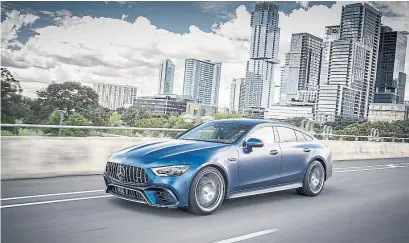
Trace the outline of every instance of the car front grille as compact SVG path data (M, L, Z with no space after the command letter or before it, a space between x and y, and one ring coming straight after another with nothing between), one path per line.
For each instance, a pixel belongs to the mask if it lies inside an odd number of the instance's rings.
M147 202L142 194L142 192L136 190L132 190L127 188L122 187L118 187L114 185L109 185L107 189L107 192L119 197L132 200L132 201L143 202L141 203Z
M124 182L139 184L146 184L148 181L148 176L144 169L143 168L127 165L123 165L116 163L108 162L106 166L106 172L108 176L116 180L118 180Z

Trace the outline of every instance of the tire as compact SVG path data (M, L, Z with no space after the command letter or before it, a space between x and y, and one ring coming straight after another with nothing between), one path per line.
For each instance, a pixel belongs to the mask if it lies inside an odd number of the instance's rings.
M307 196L314 197L320 194L323 189L325 182L325 169L323 165L318 161L314 161L309 165L304 177L303 183L303 187L297 188L296 190L299 194Z
M188 210L192 213L199 215L209 215L216 211L220 206L223 202L225 198L226 184L223 176L219 170L215 168L210 166L211 167L206 167L199 171L194 177L190 186L189 195L189 199Z

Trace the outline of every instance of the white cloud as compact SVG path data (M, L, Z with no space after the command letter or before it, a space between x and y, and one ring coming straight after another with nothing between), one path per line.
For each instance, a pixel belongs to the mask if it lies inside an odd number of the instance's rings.
M247 58L248 48L240 41L234 41L216 34L204 32L195 26L190 26L189 33L181 34L176 34L152 25L149 20L144 17L138 17L133 23L125 22L120 19L69 16L69 14L65 14L64 20L57 26L49 26L34 30L40 34L30 38L21 50L16 50L5 53L5 59L14 61L12 71L20 80L24 81L48 83L52 81L60 82L70 80L89 82L96 82L117 83L135 85L146 95L155 94L157 85L159 63L166 58L172 59L176 63L175 90L180 94L183 84L184 58L208 59L224 63L221 84L223 88L231 82L231 74L237 74L237 66L243 66ZM228 104L228 98L221 98L221 103ZM244 75L245 67L241 67L239 72Z
M251 32L250 22L251 18L251 15L243 4L236 9L236 16L231 20L227 22L213 25L212 30L216 33L224 37L227 37L233 40L249 40Z
M21 50L9 50L3 53L2 64L7 63L15 76L23 81L30 81L22 87L32 93L35 86L33 82L46 84L52 81L62 82L67 80L82 81L87 83L100 82L136 85L143 95L155 94L158 80L159 64L165 58L171 59L176 64L174 92L180 94L183 90L184 58L208 59L223 62L220 92L219 105L228 107L229 97L229 86L232 79L244 77L246 64L249 56L250 14L243 5L236 9L236 16L229 21L212 26L212 32L204 32L194 25L190 26L188 33L179 34L155 27L146 17L139 17L133 22L122 21L125 16L120 19L85 17L78 17L66 12L59 14L60 20L57 25L36 29L40 35L30 38ZM307 9L298 9L287 15L280 11L280 24L281 32L279 58L284 63L284 54L289 51L289 46L292 33L305 31L323 38L325 26L339 24L342 5L349 4L345 2L339 2L330 8L323 6L313 6ZM384 22L390 24L393 29L408 30L408 15L401 11L398 16L384 18ZM280 64L275 69L275 80L279 84L280 74ZM397 9L394 4L389 9ZM35 21L31 16L31 22Z
M32 14L20 14L20 12L15 10L6 13L6 17L4 21L2 22L1 23L1 41L2 51L10 45L8 44L13 44L13 43L17 37L17 34L21 27L29 25L35 22L39 17Z
M122 15L121 20L124 21L125 21L128 16L129 15L123 14Z

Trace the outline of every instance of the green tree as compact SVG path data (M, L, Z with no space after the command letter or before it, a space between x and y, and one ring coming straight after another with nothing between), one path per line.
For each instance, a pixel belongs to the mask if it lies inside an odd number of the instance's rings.
M82 114L75 112L71 114L70 114L66 123L67 125L76 126L84 126L89 125L89 123L85 116L82 115ZM81 129L71 128L69 129L63 129L62 134L66 136L71 136L82 137L87 136L89 135L90 131L89 129Z
M109 120L109 125L115 127L121 126L123 123L119 116L118 112L113 112L110 117Z
M1 123L15 123L15 120L21 118L21 113L19 114L21 103L22 96L21 95L22 91L23 91L20 85L20 82L14 78L12 74L5 68L1 68Z
M56 110L54 110L49 116L46 122L47 125L60 125L61 115L60 111ZM43 128L42 130L44 134L49 135L58 135L59 133L59 129L57 128Z
M126 125L131 126L135 124L137 120L149 118L151 114L147 110L136 108L138 107L130 107L130 108L123 110L121 114L119 111L118 111L122 119Z
M23 123L28 124L46 124L50 115L55 109L55 107L48 105L46 105L42 104L41 100L36 99L32 99L25 97L22 98L21 108L20 112L22 113L22 117L21 118Z
M112 111L109 109L98 105L97 107L91 109L86 111L84 114L84 115L89 121L92 125L97 126L108 126L110 117Z
M239 115L234 113L228 114L230 113L216 113L215 118L216 120L225 119L232 119L239 118Z
M82 84L78 82L73 82L69 81L62 83L51 83L48 87L37 92L41 105L54 107L59 110L62 110L68 116L74 112L78 112L84 114L91 109L95 109L98 105L98 94L91 88Z

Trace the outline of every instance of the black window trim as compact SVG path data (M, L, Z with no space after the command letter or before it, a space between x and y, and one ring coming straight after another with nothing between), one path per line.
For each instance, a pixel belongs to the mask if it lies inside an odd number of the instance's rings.
M280 143L276 141L276 134L277 136L275 129L274 124L264 123L260 124L255 126L247 132L239 146L240 147L244 147L243 145L245 141L247 141L250 137L251 139L251 135L253 132L266 127L271 127L273 131L274 137L274 143L276 144Z
M297 135L296 135L295 131L297 131L299 132L305 137L306 141L306 142L313 141L314 139L313 137L309 135L297 128L298 129L284 125L279 124L275 124L274 126L273 124L275 134L278 138L279 142L277 143L291 143L298 142ZM297 141L291 142L282 142L280 136L278 132L277 127L282 127L287 128L293 130L295 137L297 140ZM310 139L307 139L308 138Z

